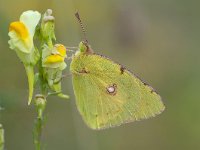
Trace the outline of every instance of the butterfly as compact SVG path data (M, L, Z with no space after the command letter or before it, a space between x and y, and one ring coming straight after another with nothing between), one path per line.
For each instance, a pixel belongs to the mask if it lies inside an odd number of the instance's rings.
M142 81L135 75L121 65L104 56L96 54L91 48L87 40L79 43L79 49L73 57L70 65L70 69L72 76L73 87L76 99L76 104L79 111L83 119L90 128L98 130L120 125L126 123L136 121L153 117L159 114L164 111L165 107L163 103L159 94L150 86ZM78 19L80 20L79 16L76 14Z
M121 124L149 118L161 113L165 108L160 96L156 92L152 87L147 84L143 82L135 75L121 65L116 63L110 59L106 57L101 55L95 54L89 45L84 42L80 42L79 50L72 59L70 66L70 70L72 74L73 87L76 99L76 104L81 115L88 126L93 129L102 129L120 125Z

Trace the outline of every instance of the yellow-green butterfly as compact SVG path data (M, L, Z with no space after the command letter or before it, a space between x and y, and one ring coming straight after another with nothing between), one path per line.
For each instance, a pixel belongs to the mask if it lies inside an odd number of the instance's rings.
M75 93L77 107L84 120L89 127L93 129L102 129L120 125L120 124L149 118L161 113L165 107L162 101L160 96L153 90L153 88L143 82L131 72L121 65L114 62L108 58L101 55L95 54L91 48L86 39L86 41L79 43L79 49L73 58L70 67L72 73L74 93ZM77 13L78 18L80 22L80 19Z

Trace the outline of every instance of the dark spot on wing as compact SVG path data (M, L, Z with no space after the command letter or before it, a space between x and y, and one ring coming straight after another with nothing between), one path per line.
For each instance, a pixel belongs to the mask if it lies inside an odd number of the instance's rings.
M151 93L155 93L153 92L157 93L152 87L151 89Z
M149 84L145 83L144 85L149 87L150 88L150 92L153 93L154 93L158 94L155 89L152 88Z
M85 73L86 74L90 72L85 68L83 68L77 73L83 73L84 74Z
M121 74L123 74L125 69L125 67L121 65L120 66L120 70Z
M147 86L145 85L149 86L147 83L142 81L145 86Z

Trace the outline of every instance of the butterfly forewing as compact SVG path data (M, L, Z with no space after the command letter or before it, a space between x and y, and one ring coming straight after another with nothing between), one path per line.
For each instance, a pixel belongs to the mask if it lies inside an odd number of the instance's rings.
M70 69L73 75L73 85L76 98L76 103L79 110L84 120L88 126L94 129L101 129L119 125L123 123L139 120L151 117L162 112L164 110L164 106L159 95L149 86L144 83L134 75L127 70L119 64L115 63L109 59L99 55L93 54L88 55L81 53L76 55L73 59L71 63Z

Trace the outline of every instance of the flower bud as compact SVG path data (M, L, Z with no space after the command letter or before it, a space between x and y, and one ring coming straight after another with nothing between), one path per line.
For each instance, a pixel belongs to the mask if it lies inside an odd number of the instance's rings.
M43 95L39 94L38 93L35 97L35 99L34 103L36 107L38 113L38 117L41 118L44 110L45 110L46 104L46 99Z
M54 40L56 39L54 31L55 25L54 21L55 19L52 15L52 11L53 10L49 9L44 13L42 20L41 27L41 32L43 39L44 39L48 42L52 41L50 40Z

